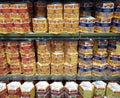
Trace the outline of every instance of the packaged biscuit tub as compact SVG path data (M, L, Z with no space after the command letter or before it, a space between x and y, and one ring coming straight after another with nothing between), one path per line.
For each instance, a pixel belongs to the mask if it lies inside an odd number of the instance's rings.
M68 63L64 63L64 75L71 76L75 76L77 73L77 65L72 65Z
M54 52L53 51L52 56L51 60L52 58L51 63L58 64L64 64L64 52Z
M36 17L38 18L33 18L32 21L33 27L33 31L36 33L45 33L49 30L48 29L47 19L43 17Z
M80 24L79 30L80 32L87 33L94 33L95 23L95 18L91 16L84 16L86 17L81 17L80 19L79 26Z
M65 98L78 98L78 84L77 84L74 82L66 82L65 87Z
M105 96L106 88L107 84L105 82L101 81L96 81L92 83L94 86L94 93L95 97L99 96L100 97L104 97Z
M37 66L37 71L40 76L45 76L50 75L50 65L48 64L40 64L38 61Z
M80 2L80 16L83 16L81 17L86 16L92 16L93 14L93 2L92 2L89 0L84 0L86 1L82 0L82 2Z
M38 82L35 86L36 86L36 93L37 91L36 95L37 93L37 98L50 98L50 84L49 86L48 82L44 81L42 81Z
M64 32L71 34L78 33L79 31L79 19L75 19L77 18L73 19L65 19L64 22Z
M97 18L96 21L95 31L98 33L110 33L111 19L109 18Z
M119 18L120 20L120 1L118 0L116 0L115 3L114 14L114 18Z
M27 76L32 76L36 74L36 63L32 63L27 65L26 64L22 64L23 74Z
M94 15L98 18L109 18L107 17L112 18L113 18L114 4L113 2L109 1L101 1L103 2L98 2L96 5L96 15Z
M89 56L93 55L93 40L91 39L87 40L80 40L79 43L79 54L88 55L86 56L90 55Z
M47 16L47 2L43 0L40 0L34 3L35 7L35 16L40 17L40 16L45 17Z
M47 4L47 15L48 19L62 19L63 17L63 4L59 2L52 2L54 3Z
M52 62L51 67L51 75L59 76L63 75L63 69L64 65L62 64L53 64Z
M79 65L78 68L78 75L81 76L91 76L92 74L92 67L87 67Z
M8 97L7 90L6 83L2 83L1 81L0 86L0 98L7 98Z
M92 98L93 96L93 94L94 86L92 85L93 84L87 81L84 81L80 83L79 88L79 92L82 96L82 98Z
M64 41L60 40L52 40L51 43L52 48L52 52L64 52Z
M78 41L74 40L69 40L64 42L65 44L65 52L72 52L77 51Z
M77 65L78 63L78 52L76 51L72 52L66 52L65 55L65 62L70 64L73 65Z
M21 96L21 90L20 92L21 83L19 82L13 81L15 82L10 82L7 86L8 90L8 94L9 98L20 98Z
M116 33L120 33L120 19L116 18L115 17L112 21L111 30L111 32Z
M59 34L63 33L64 21L63 19L56 19L52 18L54 19L50 19L48 20L49 28L49 33L54 34Z
M26 97L31 98L35 98L35 88L33 82L25 82L21 85L20 90L21 88L21 97L26 98Z
M54 83L50 84L51 92L51 98L64 98L64 88L62 82L52 82Z
M37 54L39 54L47 52L51 52L51 41L49 40L43 39L45 40L37 40Z
M42 53L38 54L38 62L42 64L48 64L48 66L51 62L51 53L49 52L44 52L46 53Z
M107 89L106 94L108 98L119 98L120 96L120 85L118 83L114 82L109 82L107 86Z
M66 2L64 5L64 19L72 19L70 18L74 19L78 19L79 17L79 4L74 2Z
M9 72L9 68L8 64L4 64L6 65L1 65L0 68L0 76L3 76L8 74Z
M11 63L10 67L10 71L12 75L20 75L22 72L22 68L21 64L17 65L12 65Z
M10 3L6 2L5 3L1 3L0 5L1 9L1 13L10 13L11 12Z

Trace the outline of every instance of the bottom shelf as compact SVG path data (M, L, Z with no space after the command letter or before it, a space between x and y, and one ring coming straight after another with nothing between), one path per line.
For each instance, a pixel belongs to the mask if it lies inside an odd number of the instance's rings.
M60 76L51 75L45 76L41 76L37 74L33 76L26 76L22 74L20 75L15 75L7 74L9 75L1 76L0 77L0 81L11 80L26 80L30 81L35 80L61 80L59 81L66 80L75 80L73 81L80 80L107 80L105 81L109 80L108 81L114 80L112 81L120 81L120 76L103 76L105 77L101 76L103 77L89 76L90 77L75 75L77 76L68 76L64 75Z

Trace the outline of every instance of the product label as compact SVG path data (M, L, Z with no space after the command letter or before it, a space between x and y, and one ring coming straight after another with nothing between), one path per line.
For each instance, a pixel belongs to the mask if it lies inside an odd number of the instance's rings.
M115 10L112 8L97 8L97 11L100 12L113 12Z
M79 70L85 72L91 71L93 69L91 68L85 68L79 65Z

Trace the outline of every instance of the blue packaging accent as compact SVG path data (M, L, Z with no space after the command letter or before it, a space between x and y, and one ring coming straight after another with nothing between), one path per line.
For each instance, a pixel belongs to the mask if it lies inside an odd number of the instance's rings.
M78 69L81 71L86 72L91 71L93 69L91 68L83 68L83 67L79 65Z
M97 8L96 10L99 12L113 12L114 10L114 8L109 9L111 8L107 9L109 8Z
M106 60L107 58L107 56L95 56L94 54L94 59L101 60Z
M120 58L116 57L110 57L110 61L111 60L119 61L120 59Z
M96 26L105 27L110 27L111 23L102 23L96 22Z
M120 27L120 23L118 23L112 22L112 25L118 27Z
M116 45L114 44L109 44L108 47L116 49Z
M116 12L120 12L120 7L115 7L114 10Z
M87 11L94 9L92 8L94 7L87 7L81 6L83 7L80 7L80 10L84 11L82 10Z
M93 49L93 46L87 46L79 45L79 48L82 49Z
M108 67L108 71L109 70L112 72L120 71L120 68L114 68Z
M94 27L95 25L95 23L81 23L80 21L79 25L81 26L88 27Z
M98 48L107 48L107 45L98 45Z
M86 57L79 55L79 59L83 60L87 62L90 62L92 59L92 57Z
M106 66L105 68L97 68L93 67L93 70L98 72L102 72L106 70Z

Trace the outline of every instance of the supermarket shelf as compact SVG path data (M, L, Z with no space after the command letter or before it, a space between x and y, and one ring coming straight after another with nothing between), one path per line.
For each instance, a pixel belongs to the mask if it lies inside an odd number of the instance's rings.
M120 38L120 34L118 33L80 33L80 38L97 38L97 39L101 38L99 39L104 38L110 38L108 39Z
M50 38L55 39L59 39L57 38L61 39L59 38L64 39L68 38L69 39L70 38L75 39L79 39L79 33L73 34L69 34L65 33L61 34L57 34L43 33L37 34L30 32L32 33L24 34L13 34L15 33L7 34L0 34L0 39L4 39L2 40L7 39L15 39L19 40L24 39L40 39L45 38L52 39Z
M4 39L2 40L7 39L14 39L18 40L25 39L40 39L44 38L53 39L61 39L65 40L70 39L74 39L89 38L98 38L96 39L101 38L112 38L112 39L116 38L120 38L120 34L118 33L83 33L69 34L65 33L61 34L56 34L44 33L36 34L32 32L31 32L27 34L17 34L13 33L9 34L0 34L0 38L1 40Z
M74 80L98 80L113 81L120 81L120 76L114 77L111 76L101 77L92 76L86 77L76 75L78 76L64 76L66 75L60 76L49 75L47 76L40 76L37 74L33 76L18 75L14 75L8 74L9 75L1 76L0 77L0 81L13 80L26 80L30 81L35 80L62 80L60 81L65 80L69 80L67 81Z

